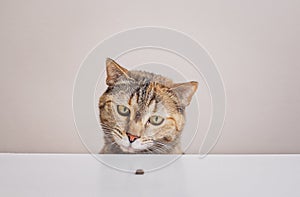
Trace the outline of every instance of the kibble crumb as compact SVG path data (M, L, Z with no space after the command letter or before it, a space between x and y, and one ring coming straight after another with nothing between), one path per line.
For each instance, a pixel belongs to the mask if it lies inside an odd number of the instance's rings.
M137 175L143 175L144 173L145 172L141 169L137 169L135 173Z

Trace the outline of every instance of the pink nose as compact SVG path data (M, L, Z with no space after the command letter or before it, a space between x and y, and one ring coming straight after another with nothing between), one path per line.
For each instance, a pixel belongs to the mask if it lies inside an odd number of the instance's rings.
M126 133L128 137L130 143L132 143L137 139L140 137L133 135L129 133Z

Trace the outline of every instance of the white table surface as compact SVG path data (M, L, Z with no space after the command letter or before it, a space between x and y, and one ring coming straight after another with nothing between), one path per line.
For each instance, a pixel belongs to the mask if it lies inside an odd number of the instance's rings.
M215 196L222 197L226 196L231 197L235 196L242 197L248 196L255 197L259 196L268 197L300 197L300 155L209 155L203 159L199 159L198 155L185 155L168 167L142 175L136 175L128 173L119 172L101 164L93 156L86 154L0 154L0 197L21 196L28 196L32 197L39 196L70 196L74 197L81 196L89 197L98 196L116 196L120 197L129 196L201 196L206 197ZM151 160L152 155L134 155L137 160L141 157L147 157ZM114 157L127 157L123 155L114 155Z

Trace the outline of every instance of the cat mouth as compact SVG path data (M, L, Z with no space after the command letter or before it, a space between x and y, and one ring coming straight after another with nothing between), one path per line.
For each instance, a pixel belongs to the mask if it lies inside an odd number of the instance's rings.
M120 145L121 150L124 152L133 153L137 153L135 152L142 151L134 148L130 145L128 146Z

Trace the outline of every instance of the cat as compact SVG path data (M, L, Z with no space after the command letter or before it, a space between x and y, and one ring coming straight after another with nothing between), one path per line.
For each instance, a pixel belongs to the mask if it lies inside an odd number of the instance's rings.
M120 65L112 59L107 58L106 63L106 71L107 75L106 80L107 88L100 98L99 103L100 120L104 136L105 143L100 153L105 154L133 153L140 154L146 153L155 154L182 154L180 143L180 138L185 122L185 108L189 105L194 94L198 87L198 82L193 81L184 83L174 83L169 79L163 76L143 71L128 70Z

